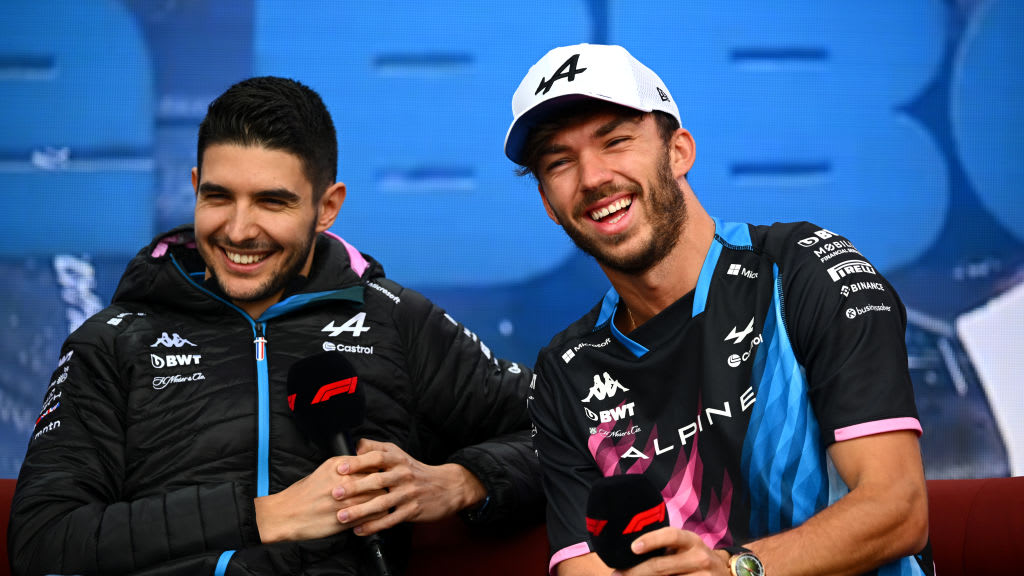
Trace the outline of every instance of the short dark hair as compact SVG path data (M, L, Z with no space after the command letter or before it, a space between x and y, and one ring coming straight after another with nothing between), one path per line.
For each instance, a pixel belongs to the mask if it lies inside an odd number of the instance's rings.
M676 130L680 128L680 123L672 115L660 111L646 112L598 100L587 100L562 109L548 119L535 125L530 129L523 148L523 165L516 170L518 176L532 175L536 180L540 150L558 131L581 122L594 115L610 112L622 116L638 118L648 114L653 114L660 136L666 145Z
M199 127L197 150L197 169L201 174L204 151L210 146L220 144L232 144L249 147L258 146L293 154L300 159L306 177L312 184L314 202L318 202L328 187L336 181L338 152L335 128L330 114L320 96L315 91L295 80L270 76L248 78L233 85L209 105L207 113Z

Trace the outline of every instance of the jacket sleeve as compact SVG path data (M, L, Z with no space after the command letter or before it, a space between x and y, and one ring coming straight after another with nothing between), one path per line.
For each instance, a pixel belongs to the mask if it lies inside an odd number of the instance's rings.
M402 332L409 368L419 403L417 410L439 436L447 461L462 465L475 475L485 487L488 495L481 507L464 516L476 523L508 526L539 519L544 508L538 459L532 447L531 427L526 404L533 373L521 364L496 358L478 337L420 294L406 288L402 293L402 306L396 307L396 323Z
M230 482L160 488L130 485L124 448L126 431L132 416L128 399L129 385L120 377L128 368L118 369L116 329L95 317L69 337L62 350L60 361L46 392L41 413L31 437L14 495L9 530L9 553L14 574L106 574L132 572L190 556L213 555L259 542L253 505L244 488Z

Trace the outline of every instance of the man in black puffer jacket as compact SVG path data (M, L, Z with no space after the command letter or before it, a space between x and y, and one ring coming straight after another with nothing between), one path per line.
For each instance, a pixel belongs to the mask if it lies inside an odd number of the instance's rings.
M318 94L295 81L268 77L243 80L213 102L200 128L197 163L192 175L196 196L195 223L160 236L131 260L109 307L86 321L65 343L19 476L10 525L9 549L15 574L373 574L360 536L381 532L388 562L398 574L407 560L408 534L399 523L435 520L461 511L473 523L504 525L524 520L542 509L537 460L531 446L525 399L532 374L519 364L496 359L477 337L420 294L386 279L381 265L329 232L345 197L345 185L335 182L337 151L333 123ZM356 456L330 456L299 429L288 406L286 379L293 362L328 350L341 354L353 365L366 395L366 420L356 432L362 439Z

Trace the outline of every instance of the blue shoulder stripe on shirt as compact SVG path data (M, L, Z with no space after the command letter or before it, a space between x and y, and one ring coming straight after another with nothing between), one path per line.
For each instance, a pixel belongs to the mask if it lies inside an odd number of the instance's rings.
M729 244L738 247L748 247L752 246L752 241L749 230L749 225L742 223L735 223L731 222L721 223L715 218L716 228L716 234Z
M748 225L742 223L720 222L717 218L713 218L715 226L715 235L701 268L694 294L692 316L695 317L704 311L712 279L723 248L722 241L732 246L743 247L750 247L752 243Z
M741 468L750 489L751 504L750 529L754 538L800 525L829 502L828 474L817 421L807 394L807 385L803 370L795 358L779 312L780 304L776 288L772 304L764 321L763 338L755 359L758 368L753 375L756 398L741 457ZM778 267L774 268L774 280L778 288Z
M607 321L610 325L610 329L614 338L624 345L634 356L638 358L642 357L650 351L647 348L636 342L620 332L613 321L614 315L620 298L614 288L610 288L606 293L602 301L602 305L594 328L601 326Z

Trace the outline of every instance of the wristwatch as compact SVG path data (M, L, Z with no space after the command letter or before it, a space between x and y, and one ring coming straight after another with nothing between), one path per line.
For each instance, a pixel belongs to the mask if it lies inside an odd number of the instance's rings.
M749 549L739 546L725 547L724 550L730 554L729 562L729 566L732 576L764 576L765 572L762 564L758 557Z

